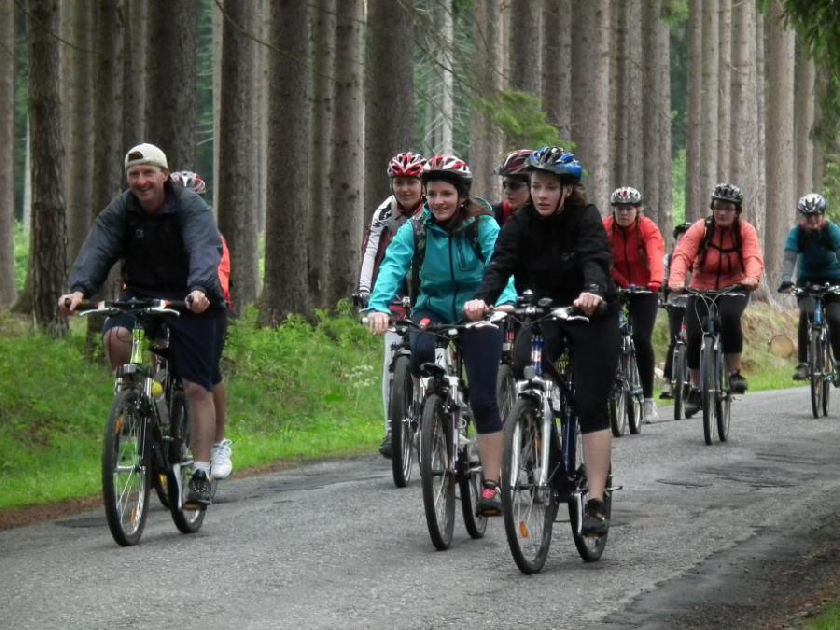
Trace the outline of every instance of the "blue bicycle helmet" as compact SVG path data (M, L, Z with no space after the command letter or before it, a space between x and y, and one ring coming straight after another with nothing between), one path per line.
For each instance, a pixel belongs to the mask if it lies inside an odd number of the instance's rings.
M797 207L799 213L805 215L824 214L827 206L825 198L821 195L814 193L803 196L799 199Z
M545 147L531 154L528 159L528 169L545 171L556 175L565 180L570 180L576 182L580 181L582 174L582 167L580 163L571 152L564 149L563 147Z

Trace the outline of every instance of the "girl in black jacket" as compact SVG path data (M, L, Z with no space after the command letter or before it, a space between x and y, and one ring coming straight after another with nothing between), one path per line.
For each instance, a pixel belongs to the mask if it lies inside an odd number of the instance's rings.
M598 210L586 201L585 190L580 183L582 167L573 154L558 147L545 147L529 158L532 205L526 206L506 223L498 238L490 264L474 300L464 306L467 317L474 320L482 317L504 288L510 275L533 290L535 301L543 297L551 297L555 306L575 305L590 317L590 323L549 322L543 325L546 360L555 360L560 352L562 336L571 342L576 401L589 483L589 497L583 523L584 533L604 533L610 528L604 512L603 494L610 467L611 438L607 402L615 375L620 341L615 297L616 293L610 274L610 249ZM523 328L516 340L516 365L519 375L530 360L531 332Z

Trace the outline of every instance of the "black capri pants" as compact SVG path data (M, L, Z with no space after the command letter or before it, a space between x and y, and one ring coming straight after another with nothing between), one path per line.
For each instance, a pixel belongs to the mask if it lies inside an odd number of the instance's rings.
M469 402L475 417L477 434L499 433L503 427L496 392L496 382L502 353L503 331L497 328L486 327L467 330L461 334L459 340L469 384ZM414 376L420 376L420 364L434 362L436 336L413 329L409 333L409 342L411 354L410 370ZM437 323L444 323L446 319L431 311L421 310L413 312L411 319L416 323L425 318Z
M724 354L737 354L742 352L743 338L741 320L742 314L747 304L747 297L743 294L721 295L716 299L720 323L719 329L721 337ZM708 315L708 309L705 302L698 296L692 295L688 297L686 311L687 359L688 368L699 369L700 363L700 349L703 333L701 323Z
M800 312L798 326L798 361L805 364L808 360L808 348L809 344L808 333L808 324L813 315L815 308L815 301L812 297L802 295L797 297ZM840 295L827 294L825 298L824 319L828 324L833 355L836 361L840 356Z
M645 398L651 398L653 391L655 357L652 340L652 336L658 312L658 294L644 294L634 295L627 295L628 307L633 329L633 342L636 349L637 361L642 388Z
M556 360L563 348L563 336L568 338L572 354L572 369L575 388L575 406L582 434L586 434L609 429L610 425L607 401L615 379L620 343L618 317L615 313L595 318L588 323L580 322L545 322L540 325L544 339L543 362ZM531 351L532 329L523 327L516 339L516 356L515 367L518 378L522 378L524 368L531 364Z

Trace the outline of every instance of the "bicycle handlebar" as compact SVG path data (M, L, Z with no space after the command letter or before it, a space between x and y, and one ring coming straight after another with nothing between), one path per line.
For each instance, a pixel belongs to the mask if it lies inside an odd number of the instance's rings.
M112 315L121 313L140 314L172 314L178 316L184 311L189 310L190 300L168 300L148 298L144 299L137 299L133 298L129 300L103 301L95 302L86 301L78 304L76 311L82 317L94 313ZM67 298L64 305L69 308L71 299Z
M827 294L840 294L840 285L819 284L809 283L802 287L795 286L791 287L791 293L795 295L799 295L801 294L816 297L821 297Z

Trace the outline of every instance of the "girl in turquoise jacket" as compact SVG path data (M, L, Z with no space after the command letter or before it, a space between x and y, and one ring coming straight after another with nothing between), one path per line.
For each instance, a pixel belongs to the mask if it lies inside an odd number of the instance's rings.
M493 251L499 228L488 205L469 197L472 175L467 164L455 156L442 155L434 158L426 165L422 179L426 189L427 202L419 216L401 227L389 246L369 302L368 326L376 334L383 334L389 326L389 305L407 276L411 293L416 296L412 320L418 322L423 319L449 323L463 320L463 305L475 295ZM475 416L479 452L485 477L483 490L477 508L487 516L501 515L499 480L502 451L502 424L496 394L496 380L502 352L502 335L499 329L479 328L466 331L460 339L470 388L470 405ZM432 335L412 331L409 336L412 374L419 378L419 365L434 362L435 339ZM496 304L514 304L516 297L511 277Z

